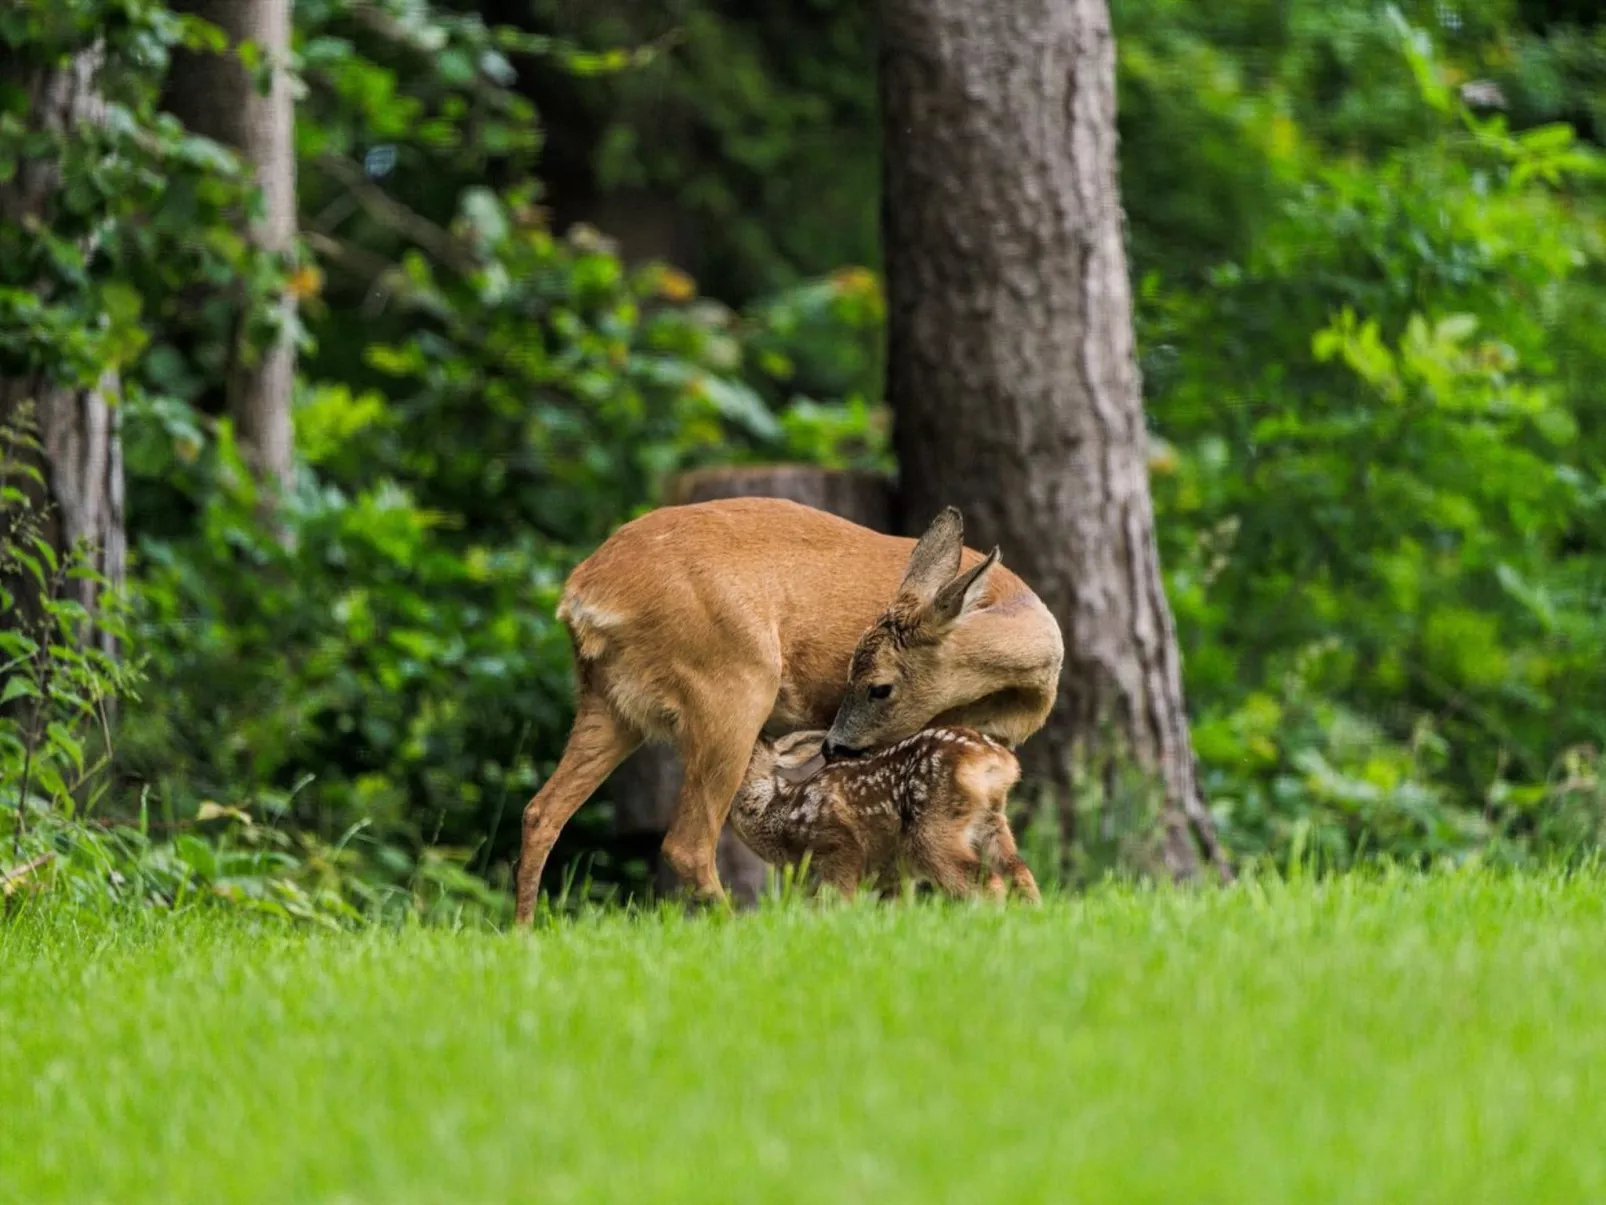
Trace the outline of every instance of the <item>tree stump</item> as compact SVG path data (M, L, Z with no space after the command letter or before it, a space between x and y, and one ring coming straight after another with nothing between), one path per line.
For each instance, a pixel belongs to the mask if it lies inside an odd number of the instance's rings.
M879 531L890 531L892 491L889 478L870 472L834 470L805 465L786 464L711 468L678 474L666 483L665 505L679 505L736 497L773 497L787 499L824 510ZM617 769L611 779L617 835L633 845L651 842L655 884L660 891L672 889L675 879L655 847L667 832L682 773L677 753L669 746L649 745L637 751ZM766 882L766 865L745 847L728 826L721 834L716 856L719 875L737 906L749 907L757 903Z

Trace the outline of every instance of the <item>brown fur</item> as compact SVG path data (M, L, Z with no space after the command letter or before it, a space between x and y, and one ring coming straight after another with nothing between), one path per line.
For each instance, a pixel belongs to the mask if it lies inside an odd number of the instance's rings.
M741 498L659 509L626 524L571 573L557 614L570 633L577 664L577 716L558 769L525 808L515 918L529 924L543 866L563 825L618 764L645 739L672 742L680 754L685 774L663 850L670 867L702 898L723 899L714 860L715 844L757 738L824 726L843 708L832 730L838 745L879 746L912 734L933 721L969 725L1012 747L1040 728L1054 700L1064 650L1057 622L1026 585L992 558L964 548L958 510L945 510L919 542L886 536L820 511L779 499ZM897 681L890 700L854 702L871 673ZM871 666L849 684L850 658Z
M761 859L776 865L798 865L806 855L822 881L848 897L867 879L889 891L902 876L931 882L952 897L968 897L980 890L997 899L1005 895L1006 881L1033 903L1040 898L1034 878L1019 856L1006 814L1007 795L1020 776L1019 761L1000 743L969 728L931 728L856 760L829 763L801 783L792 781L785 771L815 757L825 733L813 732L758 743L732 807L730 819L739 836Z

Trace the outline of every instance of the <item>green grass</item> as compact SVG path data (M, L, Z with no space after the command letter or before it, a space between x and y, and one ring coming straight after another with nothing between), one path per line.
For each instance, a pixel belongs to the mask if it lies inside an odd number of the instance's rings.
M1459 876L1253 886L1195 895L1107 890L1033 911L927 907L779 908L732 921L612 916L557 926L527 937L424 931L324 935L258 928L217 915L107 925L29 915L0 928L0 1201L145 1202L922 1202L1574 1202L1606 1199L1606 884L1597 878Z

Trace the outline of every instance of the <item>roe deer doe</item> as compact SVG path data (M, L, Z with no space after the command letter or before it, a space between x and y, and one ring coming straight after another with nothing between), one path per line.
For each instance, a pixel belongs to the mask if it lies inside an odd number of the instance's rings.
M577 672L577 714L558 767L524 810L515 921L530 924L543 867L564 824L620 762L646 739L672 742L685 772L662 852L671 869L701 899L725 898L715 868L715 846L758 737L832 725L825 753L835 758L906 737L933 722L969 726L1013 747L1040 729L1055 699L1064 648L1058 623L1032 591L997 560L964 547L961 514L950 506L937 517L919 541L887 536L818 510L778 498L735 498L656 510L622 526L569 576L557 614L571 637Z
M1035 879L1020 857L1005 811L1008 794L1021 775L1017 758L1000 743L970 728L931 728L854 760L831 762L799 781L793 772L815 761L825 737L823 730L758 741L729 815L737 834L761 859L774 865L797 865L807 854L821 881L849 898L867 878L886 891L904 877L932 882L948 895L963 898L982 890L992 898L1003 898L1007 882L1032 903L1040 899Z

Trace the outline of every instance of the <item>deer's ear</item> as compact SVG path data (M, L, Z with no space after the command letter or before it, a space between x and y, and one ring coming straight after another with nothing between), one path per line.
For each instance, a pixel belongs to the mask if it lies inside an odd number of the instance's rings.
M995 546L988 556L969 571L952 577L938 592L928 611L930 621L940 625L951 623L973 610L980 602L990 572L1000 559L1000 550Z
M963 549L963 519L958 507L945 507L931 523L912 552L898 591L898 599L923 607L930 604L942 589L959 571Z

